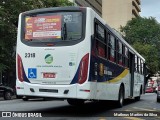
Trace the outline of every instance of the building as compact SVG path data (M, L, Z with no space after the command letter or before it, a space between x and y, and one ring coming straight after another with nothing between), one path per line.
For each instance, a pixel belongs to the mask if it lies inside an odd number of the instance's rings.
M116 30L120 31L120 26L125 26L128 20L132 20L130 19L140 16L139 13L140 12L141 12L140 4L141 4L140 0L69 0L75 3L75 5L88 7L92 7L111 27L116 29Z
M102 1L104 0L70 0L70 1L75 3L76 6L80 6L91 7L93 9L102 17Z

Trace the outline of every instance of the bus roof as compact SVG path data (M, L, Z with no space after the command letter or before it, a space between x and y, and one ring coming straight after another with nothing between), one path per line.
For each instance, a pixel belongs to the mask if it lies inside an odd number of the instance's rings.
M47 12L54 11L64 11L62 10L66 11L77 10L82 10L83 8L87 8L85 7L80 7L70 6L66 7L68 6L64 7L56 7L44 8L31 10L23 12L25 14L39 13Z

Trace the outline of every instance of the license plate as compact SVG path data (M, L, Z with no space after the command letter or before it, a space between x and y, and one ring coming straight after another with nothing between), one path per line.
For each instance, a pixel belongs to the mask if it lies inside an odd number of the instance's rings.
M43 73L43 78L55 78L56 76L56 74L54 73Z

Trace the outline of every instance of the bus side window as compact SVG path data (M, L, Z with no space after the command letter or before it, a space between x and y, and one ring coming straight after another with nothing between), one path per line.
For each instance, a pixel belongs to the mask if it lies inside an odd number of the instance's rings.
M108 32L108 46L107 44L108 50L108 58L110 61L111 51L111 45L110 34Z
M105 45L101 43L98 41L97 40L97 45L98 55L101 57L105 58Z
M98 24L96 25L97 27L96 26L97 30L96 28L97 37L98 39L104 42L105 41L104 28Z
M128 52L129 54L128 49L129 48L125 47L125 67L129 67L128 64L129 66L128 62L129 62Z
M143 76L144 72L144 70L143 72L144 68L144 63L141 59L141 71Z
M139 57L138 62L139 73L141 74L141 59Z
M108 38L109 40L108 36L108 32L105 28L105 58L108 59Z
M113 62L115 62L115 39L113 35L110 35L110 43L109 41L110 49L110 60Z
M96 39L95 37L96 43L96 47L98 55L99 56L105 58L106 56L106 50L105 37L105 33L104 35L105 31L103 27L104 26L99 25L99 23L95 23L95 33Z
M137 55L137 71L139 74L139 57Z
M135 54L135 72L137 72L137 56Z
M118 60L118 64L121 65L122 65L122 44L119 40L118 44L119 48Z
M118 61L119 49L118 39L115 39L115 61L118 65Z
M122 46L122 65L125 66L125 47L123 43Z

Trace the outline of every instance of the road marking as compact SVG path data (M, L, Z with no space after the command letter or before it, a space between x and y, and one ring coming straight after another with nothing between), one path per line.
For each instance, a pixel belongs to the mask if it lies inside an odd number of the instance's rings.
M101 120L106 120L108 119L102 118L98 119Z
M146 120L144 119L143 119L135 117L122 117L130 120Z
M156 111L154 110L148 109L136 107L132 107L135 109L147 111Z

